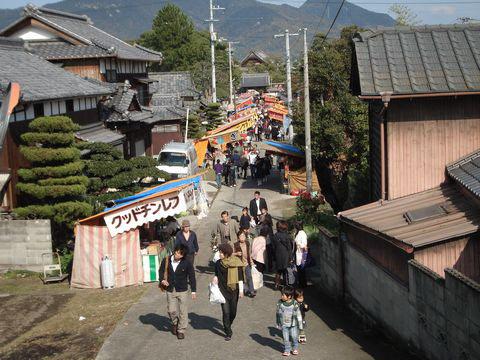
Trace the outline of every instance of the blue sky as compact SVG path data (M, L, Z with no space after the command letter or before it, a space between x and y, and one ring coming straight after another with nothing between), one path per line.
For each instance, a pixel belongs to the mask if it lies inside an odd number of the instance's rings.
M457 18L467 16L475 19L480 20L480 0L467 0L463 1L447 0L398 0L397 3L407 3L410 8L416 13L423 24L450 24L455 22ZM382 12L386 13L391 4L395 0L351 0L350 3L355 3L363 7L373 11ZM0 8L14 8L22 6L30 2L40 5L55 2L55 0L0 0ZM279 4L285 3L295 6L300 6L305 0L261 0L261 1ZM329 0L332 2L338 2L341 0ZM221 4L221 0L216 1Z

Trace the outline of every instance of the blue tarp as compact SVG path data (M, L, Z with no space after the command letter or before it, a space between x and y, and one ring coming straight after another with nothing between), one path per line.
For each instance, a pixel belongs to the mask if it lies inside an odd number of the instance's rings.
M278 142L276 141L264 141L265 144L287 151L301 155L304 155L304 152L302 150L295 146L290 144Z
M186 178L185 179L170 181L146 191L127 197L119 199L114 201L115 206L104 209L105 212L139 201L147 197L163 192L194 183L195 190L202 178L202 175L198 175L198 176Z

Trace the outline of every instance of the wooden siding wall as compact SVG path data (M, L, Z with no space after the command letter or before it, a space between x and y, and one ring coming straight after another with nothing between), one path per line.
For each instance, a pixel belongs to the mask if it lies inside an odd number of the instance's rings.
M158 155L164 146L166 144L172 141L180 142L184 141L180 127L180 121L173 121L171 122L163 122L159 125L154 126L152 130L152 155ZM177 130L173 131L175 126Z
M454 268L475 281L480 281L480 237L477 233L477 235L439 244L426 248L415 251L414 258L419 262L443 277L445 276L444 271L445 268Z
M367 232L348 225L344 225L343 229L347 235L348 242L357 249L362 252L374 261L388 273L403 284L408 284L409 275L408 274L408 260L412 259L413 255L397 247L390 243Z
M74 73L82 77L85 77L95 79L99 81L103 81L103 77L100 71L100 65L98 59L82 59L78 60L68 60L62 61L64 70Z
M388 199L393 199L437 187L446 180L446 165L480 148L480 96L462 96L457 98L430 98L407 100L392 100L387 111L387 189Z
M99 64L99 69L100 73L105 74L107 70L115 70L119 74L147 74L147 67L148 63L144 61L122 60L111 58L108 59L100 59Z

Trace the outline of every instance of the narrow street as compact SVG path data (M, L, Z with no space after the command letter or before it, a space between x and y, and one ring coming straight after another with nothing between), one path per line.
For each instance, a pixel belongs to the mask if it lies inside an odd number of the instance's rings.
M240 299L238 313L233 328L234 334L231 342L224 342L220 306L209 304L207 287L212 277L212 269L208 265L210 254L209 244L211 231L220 217L221 211L228 210L233 216L240 215L242 207L247 205L257 187L250 180L241 181L236 188L223 187L216 197L207 219L193 221L192 228L199 234L200 252L196 260L197 280L197 300L189 303L189 325L185 340L178 340L170 332L169 320L166 311L166 296L153 284L140 301L133 305L103 346L97 357L98 360L116 359L177 359L275 359L281 357L282 345L281 332L275 328L275 305L280 293L272 289L272 277L266 277L266 284L254 299L246 298ZM397 350L376 335L368 334L350 320L342 310L311 289L306 294L306 300L311 306L312 310L307 315L307 334L308 342L300 347L300 357L306 359L409 359L408 355ZM289 196L280 194L278 190L280 186L277 174L273 174L268 185L259 189L267 201L272 216L276 219L291 216L294 200Z

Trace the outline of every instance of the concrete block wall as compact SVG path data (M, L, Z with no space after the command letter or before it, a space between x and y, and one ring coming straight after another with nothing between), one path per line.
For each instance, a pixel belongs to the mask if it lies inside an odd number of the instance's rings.
M321 228L320 227L317 240L309 243L309 249L315 261L316 265L308 269L307 270L309 278L317 289L335 299L338 299L343 297L342 254L341 243L338 237L333 235L325 229Z
M36 271L42 271L42 263L41 254L52 252L52 244L50 220L0 220L0 269L18 269Z
M382 330L396 339L401 338L407 344L412 344L417 337L416 314L409 302L409 293L408 288L401 284L357 249L346 243L345 248L345 298L348 306L365 321Z

